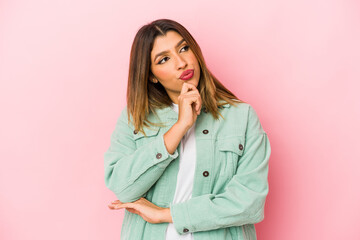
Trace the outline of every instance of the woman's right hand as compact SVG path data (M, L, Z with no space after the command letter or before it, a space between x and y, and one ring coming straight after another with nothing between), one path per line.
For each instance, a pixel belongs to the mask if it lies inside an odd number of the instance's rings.
M192 126L196 121L197 117L200 113L202 104L201 97L196 87L193 85L185 82L182 87L181 93L180 94L178 98L178 102L179 114L177 123L181 126L185 128L186 131L192 127Z

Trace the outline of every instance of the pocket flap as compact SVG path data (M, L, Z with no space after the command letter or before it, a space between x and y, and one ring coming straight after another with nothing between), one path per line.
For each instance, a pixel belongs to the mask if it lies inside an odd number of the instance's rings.
M219 139L218 138L219 150L222 151L230 151L235 153L241 156L243 153L245 145L244 143L245 141L244 136L232 136L234 137L230 137Z
M146 135L145 137L144 134L139 131L137 134L134 134L134 139L137 140L141 138L146 137L156 136L158 133L160 129L160 127L156 127L152 126L153 127L147 128L145 126L144 131Z

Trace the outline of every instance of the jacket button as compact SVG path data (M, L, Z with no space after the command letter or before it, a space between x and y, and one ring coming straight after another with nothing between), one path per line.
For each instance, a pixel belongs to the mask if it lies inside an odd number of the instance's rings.
M204 177L208 177L209 176L209 172L208 171L204 171L203 174Z
M163 156L162 155L161 153L157 153L156 158L159 159Z
M203 129L203 134L208 134L209 131L205 129L204 131Z
M183 231L185 233L190 231L186 228L184 228Z
M136 130L134 130L133 133L136 134L139 132Z
M239 149L242 150L243 150L243 145L241 144L239 144Z

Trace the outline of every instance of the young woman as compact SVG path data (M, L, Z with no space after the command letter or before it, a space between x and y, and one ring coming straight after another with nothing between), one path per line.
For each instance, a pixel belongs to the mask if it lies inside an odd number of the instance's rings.
M109 205L110 209L126 209L121 232L121 240L153 240L192 239L199 240L256 239L254 224L260 222L264 217L264 205L268 190L268 183L267 179L270 148L269 140L260 123L255 111L249 104L239 100L235 95L221 84L206 66L201 50L194 38L180 23L167 19L160 19L143 26L136 35L131 50L127 95L127 106L123 109L111 138L111 144L105 155L105 182L107 187L114 192L118 199Z

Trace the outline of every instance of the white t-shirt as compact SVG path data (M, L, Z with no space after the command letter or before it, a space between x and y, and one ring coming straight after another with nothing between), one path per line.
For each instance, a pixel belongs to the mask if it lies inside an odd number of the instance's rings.
M176 189L173 201L173 203L178 203L183 202L191 198L192 194L194 177L196 162L196 153L195 130L195 123L184 136L181 141L180 155L179 160L179 172L178 170ZM181 235L178 234L175 228L173 223L169 223L166 232L165 240L193 240L193 234L189 233ZM173 103L172 107L174 111L178 112L178 105Z

